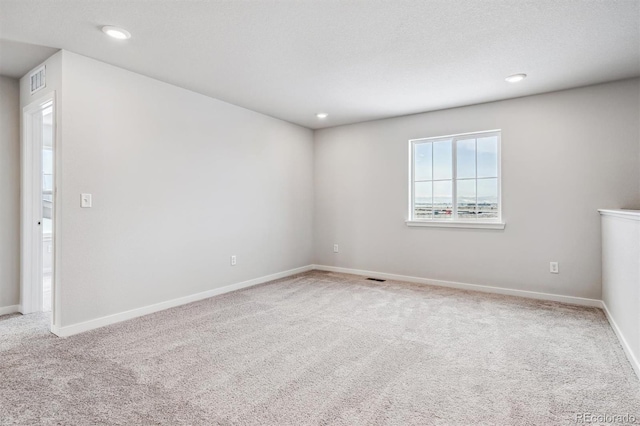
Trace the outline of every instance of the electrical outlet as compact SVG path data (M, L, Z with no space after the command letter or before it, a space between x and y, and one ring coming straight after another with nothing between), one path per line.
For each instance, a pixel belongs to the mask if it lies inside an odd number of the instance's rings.
M550 273L557 274L559 274L559 266L558 262L550 262Z
M237 262L237 260L236 255L232 255L230 259L231 266L235 266Z
M333 248L333 252L336 253L338 253L339 252L339 248L338 244L334 244Z

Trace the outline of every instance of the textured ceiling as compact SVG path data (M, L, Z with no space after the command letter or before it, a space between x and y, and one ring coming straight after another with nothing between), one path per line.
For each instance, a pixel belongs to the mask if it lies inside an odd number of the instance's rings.
M625 78L640 75L640 2L635 0L609 1L569 0L471 0L364 0L231 0L227 1L125 0L0 0L0 39L65 49L84 55L279 118L313 128L329 126L522 96ZM98 29L103 25L118 25L130 31L134 37L124 43L108 38ZM524 72L530 77L516 85L504 82L506 75ZM322 122L314 115L321 111L331 114Z

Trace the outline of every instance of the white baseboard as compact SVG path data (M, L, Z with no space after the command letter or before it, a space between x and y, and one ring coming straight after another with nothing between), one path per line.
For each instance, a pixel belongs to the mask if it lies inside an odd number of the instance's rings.
M317 270L358 275L363 276L409 282L430 285L499 294L559 302L583 306L596 307L603 310L623 349L636 374L640 379L640 363L638 359L632 351L627 341L613 318L606 305L602 300L584 298L528 291L464 283L437 280L408 276L345 268L320 265L313 265L313 269Z
M321 265L313 265L313 269L317 270L342 273L393 280L444 287L498 294L523 297L541 300L560 302L577 305L602 308L602 302L601 300L537 292L496 287L474 284L447 281L393 274Z
M52 325L51 332L60 337L66 337L138 317L197 301L271 281L312 270L312 266L307 266L301 267L257 278L242 282L221 287L155 304L142 307L119 313L98 318L84 322L61 327Z
M62 327L52 326L51 331L58 336L65 337L146 315L167 309L253 286L278 279L314 270L342 273L444 287L514 296L565 303L583 306L595 307L603 309L610 324L618 338L636 374L640 377L640 363L633 353L604 302L600 300L521 290L423 278L410 276L321 265L309 265L242 282L171 300L95 319L80 323ZM0 315L20 312L20 305L0 307Z
M20 305L12 305L10 306L0 307L0 315L6 315L20 312Z
M631 349L631 348L618 326L610 312L605 302L602 301L603 310L623 349L638 378L640 378L640 362Z

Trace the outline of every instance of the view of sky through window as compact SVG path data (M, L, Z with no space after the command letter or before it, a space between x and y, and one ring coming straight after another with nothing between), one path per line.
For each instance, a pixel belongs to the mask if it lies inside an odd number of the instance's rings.
M413 219L448 220L452 219L465 220L494 220L499 218L499 172L498 163L499 135L493 133L469 135L430 141L415 141L413 145Z

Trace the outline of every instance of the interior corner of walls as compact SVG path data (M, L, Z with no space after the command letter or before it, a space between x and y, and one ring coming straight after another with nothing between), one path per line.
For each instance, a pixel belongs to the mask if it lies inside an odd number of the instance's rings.
M153 313L184 305L190 303L244 289L258 285L304 273L313 270L313 265L308 264L299 267L223 286L161 302L107 315L100 317L66 325L62 325L52 324L50 329L52 333L59 337L66 337L110 325L147 315Z

